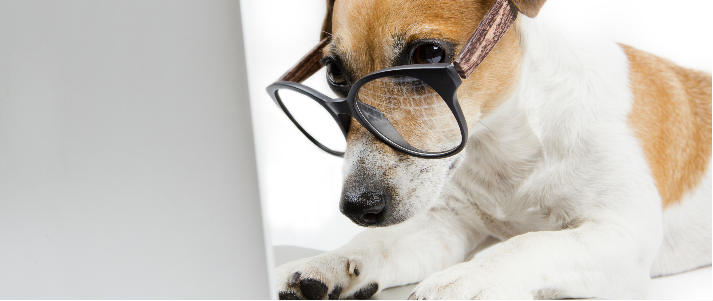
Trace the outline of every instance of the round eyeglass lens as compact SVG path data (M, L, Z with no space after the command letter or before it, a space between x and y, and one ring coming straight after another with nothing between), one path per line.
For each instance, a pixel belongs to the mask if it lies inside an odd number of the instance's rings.
M355 104L357 112L377 131L393 142L407 149L428 153L438 153L445 152L455 149L461 144L462 138L459 126L456 118L446 103L436 91L426 83L419 79L407 76L389 76L375 79L364 84L358 90Z
M346 140L338 124L332 117L326 108L310 97L297 91L291 89L283 88L276 91L278 100L292 117L297 124L303 129L313 138L326 147L337 152L344 152L346 148Z

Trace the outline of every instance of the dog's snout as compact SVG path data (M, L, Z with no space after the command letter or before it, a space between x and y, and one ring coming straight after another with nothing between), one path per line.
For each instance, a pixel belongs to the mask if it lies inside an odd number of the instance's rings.
M382 222L384 218L384 212L387 205L391 200L391 194L386 190L378 190L376 191L367 191L356 194L346 193L344 194L340 203L340 208L341 212L357 224L363 226L371 226L376 225Z

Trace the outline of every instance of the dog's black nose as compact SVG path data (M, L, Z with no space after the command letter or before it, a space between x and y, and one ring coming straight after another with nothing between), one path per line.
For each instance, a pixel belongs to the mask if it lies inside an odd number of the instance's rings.
M365 226L372 226L381 223L384 219L384 212L387 205L391 200L391 194L387 191L381 190L383 191L367 191L359 193L343 193L341 202L340 203L340 211L358 225Z

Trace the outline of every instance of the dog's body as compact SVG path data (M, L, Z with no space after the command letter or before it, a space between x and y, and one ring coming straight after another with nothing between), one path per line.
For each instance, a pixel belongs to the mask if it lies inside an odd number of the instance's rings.
M522 17L474 74L474 80L465 81L457 94L469 120L470 136L465 150L453 158L437 160L406 158L373 139L362 127L351 126L346 157L345 196L361 185L357 179L370 178L389 183L395 197L385 224L407 220L394 226L366 230L341 249L281 266L275 276L282 298L368 297L383 288L421 281L412 295L416 298L494 298L645 297L650 277L689 270L711 263L711 76L679 67L669 62L627 46L574 39L554 33L534 20ZM349 54L346 64L355 78L387 66L377 58L390 55L373 50L386 47L371 41L384 37L359 21L376 19L395 28L410 26L413 19L398 23L404 15L384 13L390 4L362 1L341 4L337 0L333 18L334 48ZM478 22L422 15L423 29L408 28L430 38L442 36L462 42ZM488 2L459 8L465 14L482 14ZM360 44L373 52L360 55L355 47ZM413 15L409 5L400 2L400 9ZM492 238L500 242L481 251Z

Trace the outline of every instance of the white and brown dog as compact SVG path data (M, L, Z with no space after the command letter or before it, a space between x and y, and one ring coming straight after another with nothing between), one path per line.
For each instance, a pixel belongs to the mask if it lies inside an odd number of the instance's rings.
M445 159L422 159L399 153L380 142L357 123L352 121L345 157L345 179L341 204L343 213L360 225L389 227L367 229L341 249L279 266L275 279L280 298L368 298L383 288L419 282L411 298L613 298L637 298L646 296L651 277L689 270L711 264L711 75L677 66L666 60L628 46L564 36L541 25L535 20L521 16L472 76L459 87L458 98L467 117L470 133L465 151ZM326 27L334 35L323 56L333 57L332 76L356 79L399 62L404 55L431 56L409 60L452 60L492 4L493 0L451 1L419 0L337 0L329 10ZM428 51L412 51L413 46L430 45Z

